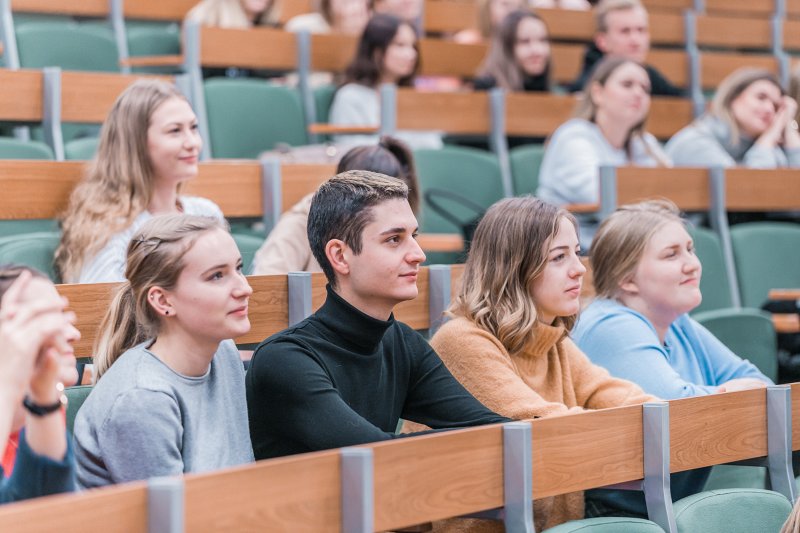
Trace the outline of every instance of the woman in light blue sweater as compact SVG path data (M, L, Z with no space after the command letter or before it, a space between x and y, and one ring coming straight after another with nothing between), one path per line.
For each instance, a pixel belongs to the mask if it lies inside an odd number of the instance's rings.
M184 215L153 217L129 243L125 283L121 285L101 325L95 349L95 387L78 414L74 427L78 482L84 488L191 472L201 472L252 462L253 456L249 435L243 366L233 340L249 331L248 301L252 291L241 270L242 260L235 243L219 219Z
M573 334L574 341L595 364L605 367L614 376L635 382L647 392L665 399L671 399L765 386L772 382L753 365L734 354L707 330L686 314L702 302L699 286L702 267L694 251L693 243L676 206L666 199L623 206L601 224L594 240L592 251L593 277L598 298L581 315ZM643 495L637 492L600 490L587 493L587 515L646 514ZM708 473L707 468L672 475L672 496L678 499L703 489Z

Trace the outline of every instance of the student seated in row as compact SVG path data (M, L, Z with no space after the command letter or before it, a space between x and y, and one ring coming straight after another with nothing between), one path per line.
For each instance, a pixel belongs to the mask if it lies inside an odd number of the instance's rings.
M252 290L242 272L242 258L224 223L214 218L183 215L166 215L149 220L130 242L125 280L118 290L101 326L94 352L96 384L77 415L74 428L79 484L85 488L191 472L202 472L251 462L253 458L247 423L243 368L238 350L231 339L249 332L248 303Z
M220 208L208 199L180 194L183 184L198 175L198 162L202 143L196 117L186 98L174 86L159 80L138 80L128 87L116 100L102 127L96 156L88 165L85 176L72 193L62 221L63 235L54 260L65 283L95 283L124 281L126 251L132 236L154 215L180 213L223 218Z
M75 490L74 460L65 425L63 386L73 385L77 379L74 354L71 344L81 337L73 325L74 315L64 312L66 303L46 276L29 268L15 265L0 266L0 385L0 455L4 459L0 471L0 504Z
M279 220L255 255L253 273L257 275L285 274L295 271L322 272L321 268L313 256L308 240L306 227L313 193L310 193L282 215ZM415 215L419 214L419 188L413 156L410 149L402 142L392 137L383 136L377 145L358 146L348 151L338 163L337 174L350 170L365 170L398 178L404 181L409 189L409 203Z
M569 212L530 196L500 200L489 209L477 227L466 264L460 288L448 312L451 318L433 337L431 344L455 377L481 402L501 415L520 420L577 413L587 410L638 404L656 399L631 382L613 377L602 367L592 364L570 338L569 331L580 308L580 294L586 269L580 261L577 221ZM536 500L534 510L537 531L584 516L583 495L579 492ZM502 531L502 523L476 519L455 519L437 525L437 530L479 532Z
M416 241L417 222L407 200L408 188L401 180L370 172L352 170L331 178L314 194L308 220L308 235L311 248L329 283L325 304L310 317L262 342L254 353L246 379L248 411L255 458L260 459L392 439L400 418L416 421L433 428L457 428L508 421L483 406L456 381L424 338L409 327L395 320L392 311L398 303L416 298L419 267L426 257Z
M648 201L621 207L601 224L592 247L593 276L598 298L584 310L573 333L576 342L595 364L604 366L612 375L635 382L647 392L665 399L674 399L765 386L773 383L752 364L736 355L688 314L700 304L702 297L699 286L703 267L694 252L694 245L676 206L667 200ZM646 516L643 494L630 491L594 490L587 498L587 513L592 516L625 514ZM676 500L702 490L708 474L708 468L672 475L672 496Z

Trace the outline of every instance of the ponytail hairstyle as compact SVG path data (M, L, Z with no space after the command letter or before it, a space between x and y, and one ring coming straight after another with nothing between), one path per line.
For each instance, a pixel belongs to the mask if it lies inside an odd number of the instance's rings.
M131 240L127 250L126 280L118 289L108 310L101 323L94 349L95 383L125 351L143 342L157 337L160 329L160 318L148 301L148 291L156 286L166 290L173 290L185 265L183 258L202 234L215 229L227 230L226 223L215 218L186 215L165 215L151 218Z

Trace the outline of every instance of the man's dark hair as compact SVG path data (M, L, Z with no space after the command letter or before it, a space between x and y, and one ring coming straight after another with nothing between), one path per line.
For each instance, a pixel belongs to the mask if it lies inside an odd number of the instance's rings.
M307 233L312 253L324 272L329 283L335 288L336 282L334 270L327 258L324 248L331 239L340 239L357 254L361 253L363 229L374 219L372 207L387 200L408 198L408 188L404 182L396 178L373 172L358 170L352 170L338 174L322 184L313 196L308 218Z

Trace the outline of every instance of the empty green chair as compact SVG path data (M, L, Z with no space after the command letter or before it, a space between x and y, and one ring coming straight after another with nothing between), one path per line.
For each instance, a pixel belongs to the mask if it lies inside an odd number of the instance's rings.
M48 22L26 24L16 30L17 43L21 68L60 67L65 70L120 72L117 45L110 31L105 28Z
M457 219L465 223L475 219L494 203L503 198L502 180L498 161L493 154L477 149L452 146L446 146L440 150L422 149L414 152L422 202L420 221L421 231L427 233L462 233L462 228L433 210L425 199L425 195L432 190L456 192L471 204L475 204L475 210L457 201L436 197L436 201ZM445 263L452 263L462 258L460 253L431 252L426 254L428 264Z
M538 176L545 149L544 145L538 144L530 144L511 149L509 153L510 163L515 195L523 195L528 194L535 195L538 187Z
M76 416L79 410L92 390L92 386L86 385L79 385L81 386L67 387L64 392L67 398L66 419L66 425L69 432L72 433Z
M65 160L77 160L79 161L92 159L96 153L99 142L99 139L95 137L85 137L67 142L64 148Z
M309 144L300 97L295 89L270 84L259 79L236 79L214 78L203 83L211 152L214 158L256 158L264 151L274 149L277 144L284 143L293 146Z
M738 282L743 306L750 307L760 307L767 301L769 290L775 288L800 288L800 225L789 223L767 222L755 222L736 225L730 231Z
M779 532L793 506L784 496L776 492L756 489L726 489L720 490L706 491L684 498L673 504L678 533L736 533Z
M0 240L5 237L17 236L22 234L46 232L59 232L58 221L54 219L14 219L12 220L0 220Z
M700 305L691 312L695 313L732 307L733 303L731 295L728 273L726 269L721 243L716 233L706 228L695 227L690 229L690 233L694 242L696 254L702 265L702 275L700 285L700 289L703 297Z
M575 520L547 529L542 533L658 533L663 533L663 529L655 523L651 521L637 518L623 517L602 517L579 520Z
M41 142L33 140L29 141L23 141L12 138L0 137L0 159L48 160L54 160L55 158L53 151L49 146Z
M33 267L45 273L52 281L57 282L57 277L54 266L54 257L55 251L60 241L60 233L56 232L40 232L0 238L0 263L17 263Z
M243 266L243 272L248 275L252 270L252 266L255 255L263 242L265 240L252 235L236 233L231 233L242 256Z
M313 95L315 107L315 122L318 123L325 124L329 122L329 114L332 103L337 87L334 85L325 85L313 89ZM320 141L325 141L329 140L330 136L326 135L320 135Z
M130 57L143 56L181 56L181 45L180 28L178 24L148 23L138 23L126 22L128 52ZM177 65L168 67L136 67L131 70L136 72L169 73L169 74L181 72L181 67Z

